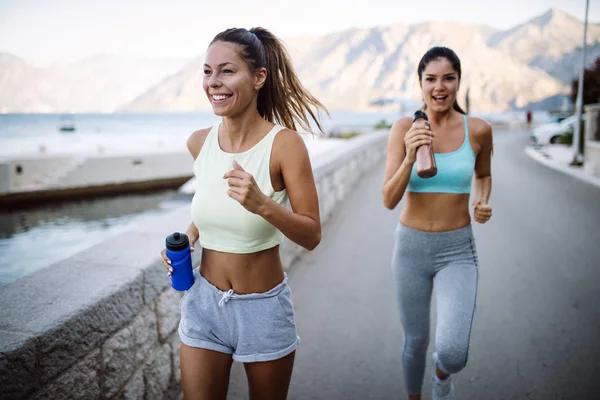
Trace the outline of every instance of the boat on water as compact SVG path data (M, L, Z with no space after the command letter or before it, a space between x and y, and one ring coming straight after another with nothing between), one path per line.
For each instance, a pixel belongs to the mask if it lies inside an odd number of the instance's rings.
M59 127L58 126L59 131L64 132L75 132L76 128L74 119L74 115L70 114L66 114L61 117L61 121Z

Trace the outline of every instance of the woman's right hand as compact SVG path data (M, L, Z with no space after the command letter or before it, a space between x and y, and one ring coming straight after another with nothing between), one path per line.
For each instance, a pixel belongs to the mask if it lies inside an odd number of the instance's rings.
M166 252L166 248L164 248L160 253L160 254L162 258L162 263L167 272L167 276L171 276L173 272L173 269L171 265L171 261L167 256ZM194 247L190 245L190 253L194 251Z
M435 135L430 129L429 123L425 121L416 121L406 133L404 139L406 151L405 161L412 163L416 162L416 154L418 147L427 144L431 144L432 140Z

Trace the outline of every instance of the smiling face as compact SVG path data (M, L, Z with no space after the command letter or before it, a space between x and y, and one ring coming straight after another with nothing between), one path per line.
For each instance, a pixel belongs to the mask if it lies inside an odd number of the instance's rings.
M218 41L211 44L206 54L204 70L203 88L212 106L215 115L226 117L239 114L249 107L252 103L256 103L258 92L265 82L266 76L266 69L262 68L257 71L250 71L248 64L241 58L239 45Z
M423 71L421 79L421 85L423 97L428 109L437 112L445 112L451 109L456 98L459 87L459 75L447 58L443 57L432 60L428 63Z

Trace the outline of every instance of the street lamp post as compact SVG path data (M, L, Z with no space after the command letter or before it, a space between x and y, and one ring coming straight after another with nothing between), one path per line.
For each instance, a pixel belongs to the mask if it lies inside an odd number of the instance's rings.
M574 156L572 163L572 165L579 165L583 160L583 156L580 150L582 138L581 125L583 101L583 86L585 65L587 34L588 15L589 7L589 0L586 0L586 7L584 23L584 27L583 42L581 58L577 93L576 102L576 119L573 138Z

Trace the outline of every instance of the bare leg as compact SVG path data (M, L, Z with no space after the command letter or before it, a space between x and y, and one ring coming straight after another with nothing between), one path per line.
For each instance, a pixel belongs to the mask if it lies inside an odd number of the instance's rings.
M249 384L250 400L286 400L291 379L295 355L295 351L280 359L266 362L245 363L245 368Z
M180 349L180 361L182 381L184 396L184 400L226 400L230 375L231 366L233 361L231 355L203 349L191 347L181 344Z

